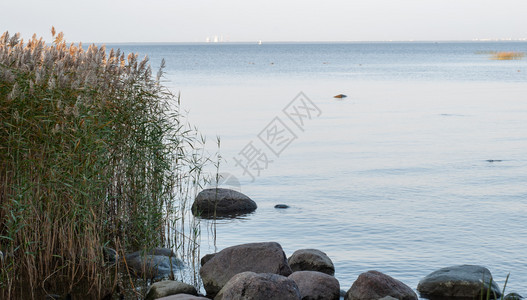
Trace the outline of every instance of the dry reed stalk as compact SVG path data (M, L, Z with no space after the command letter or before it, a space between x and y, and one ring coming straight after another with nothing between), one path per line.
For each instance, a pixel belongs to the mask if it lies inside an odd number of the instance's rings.
M16 34L11 36L6 31L0 38L0 250L6 254L0 268L0 299L16 299L28 285L32 291L25 297L36 298L47 292L71 293L76 291L97 298L123 285L117 269L109 268L104 260L103 245L121 249L143 249L159 246L167 246L182 250L179 255L193 257L199 246L199 234L194 233L185 250L186 201L195 195L203 178L201 170L207 161L200 149L204 142L194 129L183 123L172 94L160 84L162 70L153 78L147 58L139 61L137 53L126 55L119 50L109 50L91 44L86 50L82 45L66 44L62 32L57 34L52 28L53 42L50 46L35 35L26 43ZM190 221L191 232L197 232L198 224Z

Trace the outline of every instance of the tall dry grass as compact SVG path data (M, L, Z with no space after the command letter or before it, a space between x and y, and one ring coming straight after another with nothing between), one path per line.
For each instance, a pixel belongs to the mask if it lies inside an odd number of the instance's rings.
M118 270L109 267L104 258L103 247L113 247L119 252L162 246L176 247L182 255L197 256L199 227L185 212L187 199L193 197L202 179L202 168L206 161L201 151L204 141L195 130L187 125L178 111L179 101L161 84L162 68L154 77L147 58L140 60L136 54L125 54L117 50L91 45L85 50L81 44L67 44L62 33L56 34L53 28L53 42L49 45L34 35L26 44L17 33L11 37L7 31L0 38L0 247L4 255L0 267L0 299L14 299L20 297L35 298L46 293L71 293L77 291L89 298L100 298L115 291L120 285ZM188 236L185 222L195 236Z

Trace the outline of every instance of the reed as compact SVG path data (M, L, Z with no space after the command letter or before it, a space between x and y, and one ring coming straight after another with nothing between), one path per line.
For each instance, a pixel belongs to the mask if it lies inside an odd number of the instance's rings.
M103 247L113 247L119 252L162 246L174 247L181 256L193 256L199 249L199 225L185 212L187 200L194 196L203 179L202 167L208 163L202 149L204 140L195 129L187 124L179 111L179 99L161 84L164 64L154 76L146 59L132 53L126 56L121 51L92 45L84 49L82 44L67 44L63 34L52 29L53 42L49 45L35 35L25 43L18 34L11 36L6 31L0 38L0 244L3 255L0 267L0 299L35 298L49 292L66 294L81 290L85 298L100 298L115 291L122 283L120 265L110 268L104 260Z

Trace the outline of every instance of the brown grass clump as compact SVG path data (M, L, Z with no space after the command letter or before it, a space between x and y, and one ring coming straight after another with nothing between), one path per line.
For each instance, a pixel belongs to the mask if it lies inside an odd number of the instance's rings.
M200 182L201 168L206 161L199 153L202 141L194 130L182 123L177 99L160 84L161 70L153 77L147 58L140 60L136 54L126 55L117 50L91 45L85 50L81 44L67 44L62 33L56 34L53 29L54 42L50 45L34 35L26 44L17 33L11 37L7 31L0 38L0 247L3 254L0 264L0 299L38 298L47 293L82 293L82 298L98 298L119 288L119 266L109 267L103 256L103 246L114 247L121 255L126 250L165 246L197 252L196 236L192 237L192 244L182 237L177 223L184 219L185 202Z
M497 60L517 60L522 59L525 55L525 53L521 52L508 51L504 51L502 52L494 52L492 55L492 59Z

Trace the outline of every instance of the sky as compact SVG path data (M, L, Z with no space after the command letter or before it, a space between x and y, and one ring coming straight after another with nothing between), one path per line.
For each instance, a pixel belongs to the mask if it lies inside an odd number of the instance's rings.
M51 39L50 30L52 26L64 33L68 42L204 42L208 36L212 41L216 35L219 40L235 42L274 41L427 41L493 39L527 39L527 0L381 0L326 0L322 1L306 0L149 0L0 0L0 32L21 33L26 40L35 33L47 40Z

